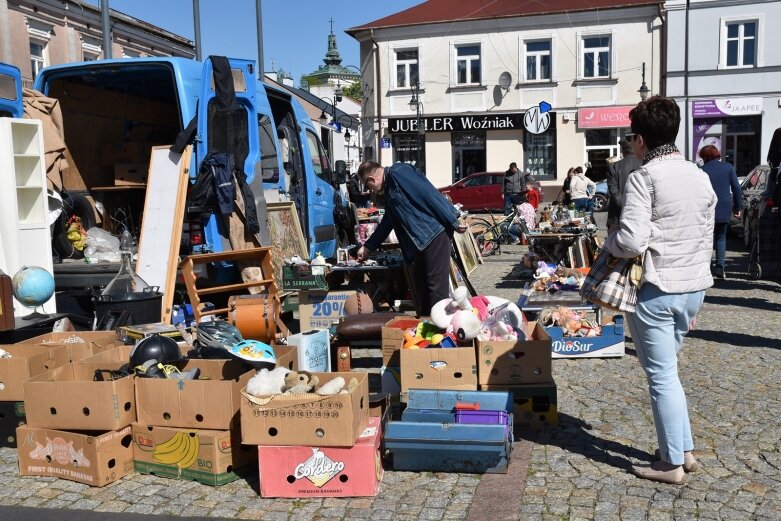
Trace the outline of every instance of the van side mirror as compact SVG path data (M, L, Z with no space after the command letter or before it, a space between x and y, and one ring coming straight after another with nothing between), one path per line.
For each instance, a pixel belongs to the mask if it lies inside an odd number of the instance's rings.
M346 183L347 179L347 166L345 160L336 160L334 163L335 169L333 177L333 183L336 185Z

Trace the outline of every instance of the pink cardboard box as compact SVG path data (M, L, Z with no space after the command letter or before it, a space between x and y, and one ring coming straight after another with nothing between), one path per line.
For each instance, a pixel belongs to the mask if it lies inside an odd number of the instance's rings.
M260 485L260 493L262 497L300 498L315 497L354 497L375 496L378 490L384 473L380 453L381 431L380 418L371 417L367 426L358 438L354 446L347 448L340 447L258 446Z

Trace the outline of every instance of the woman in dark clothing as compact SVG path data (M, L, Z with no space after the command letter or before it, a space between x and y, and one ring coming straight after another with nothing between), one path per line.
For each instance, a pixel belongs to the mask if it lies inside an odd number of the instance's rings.
M565 206L569 206L572 201L570 195L570 183L575 171L575 168L570 168L567 173L567 176L564 181L562 189L563 194L563 198L562 202Z
M713 269L713 277L722 279L726 277L724 269L725 261L727 229L732 216L740 217L740 213L743 208L743 200L741 188L734 168L731 164L720 161L720 151L713 145L707 145L699 151L699 156L704 162L702 169L708 174L713 189L717 196L718 200L715 210L714 241L714 247L716 251L715 265Z

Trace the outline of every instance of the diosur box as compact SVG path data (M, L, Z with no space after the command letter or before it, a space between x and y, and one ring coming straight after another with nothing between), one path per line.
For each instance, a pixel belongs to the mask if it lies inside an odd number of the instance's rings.
M59 367L27 380L24 384L27 424L33 427L56 429L89 430L115 430L131 424L136 418L134 387L134 378L128 375L115 377L113 371L117 371L125 364L121 362L80 362ZM96 382L96 377L103 380Z
M303 498L308 497L356 497L376 495L384 473L380 455L381 433L380 418L372 417L352 447L287 446L258 446L258 453L261 497Z
M133 471L133 457L131 429L129 425L121 430L92 434L21 426L17 430L19 464L20 476L48 476L66 479L100 487L113 482Z
M254 448L242 446L238 440L238 432L229 430L180 429L176 428L147 426L136 422L132 426L133 440L133 455L137 472L165 477L196 481L210 485L220 485L231 482L239 478L237 472L252 467L258 457Z
M368 396L368 377L366 373L349 372L345 373L313 373L322 384L341 376L347 383L354 377L359 384L348 393L325 396L321 396L314 393L280 394L263 397L254 397L242 392L241 409L241 422L242 444L288 446L297 445L322 447L326 446L351 447L366 425L368 418L369 401Z

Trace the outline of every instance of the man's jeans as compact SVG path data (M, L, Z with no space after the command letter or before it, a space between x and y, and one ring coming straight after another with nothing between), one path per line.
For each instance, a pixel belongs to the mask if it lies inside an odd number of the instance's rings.
M512 212L515 199L515 194L504 194L504 215L510 215Z
M585 198L580 198L578 199L574 199L573 202L575 204L575 208L580 211L590 212L593 208L593 199Z
M715 223L714 228L714 247L716 251L715 266L722 271L724 271L726 252L727 233L728 223Z
M654 285L646 283L638 291L638 303L636 313L627 313L627 321L640 363L646 373L661 459L674 465L682 465L684 461L684 452L693 450L693 443L685 393L678 375L677 354L681 347L684 336L689 330L689 325L696 316L704 300L704 290L677 294L664 292Z

